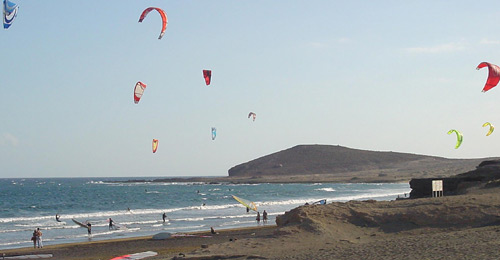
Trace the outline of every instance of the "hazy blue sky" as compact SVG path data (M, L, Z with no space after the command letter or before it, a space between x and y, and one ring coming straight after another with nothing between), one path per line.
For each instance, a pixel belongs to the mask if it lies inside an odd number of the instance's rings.
M2 65L0 72L1 101L0 106L0 177L163 176L227 175L227 170L235 165L300 144L325 144L380 151L394 151L457 158L500 157L500 131L487 136L482 124L487 121L500 126L500 87L481 93L488 74L488 69L474 70L482 60L500 65L500 1L188 1L155 1L109 0L104 1L16 0L20 7L18 16L10 28L0 32ZM161 27L161 17L152 11L141 24L137 22L142 11L149 6L160 7L168 13L168 27L162 40L157 40ZM147 83L147 88L138 106L133 101L133 87L138 80ZM459 129L465 136L460 149L455 149L456 136L446 135L449 129ZM212 86L205 87L202 69L212 69ZM152 138L160 139L157 154L151 152ZM255 123L246 117L251 110L258 115ZM217 140L211 141L211 127L217 127Z

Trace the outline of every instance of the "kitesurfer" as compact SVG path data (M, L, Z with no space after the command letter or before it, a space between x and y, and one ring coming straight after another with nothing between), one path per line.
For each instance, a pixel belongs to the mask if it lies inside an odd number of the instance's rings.
M267 223L268 218L267 215L268 215L266 211L267 210L264 210L262 215L263 217L263 223Z
M164 212L162 216L163 222L164 223L165 223L167 216L165 212Z
M91 223L89 222L87 223L88 235L91 235Z
M60 217L57 213L55 217L56 219L56 221L60 222Z
M257 212L257 215L256 220L259 225L260 223L260 212Z
M114 223L112 219L110 217L109 219L109 230L113 229L114 225L112 224Z

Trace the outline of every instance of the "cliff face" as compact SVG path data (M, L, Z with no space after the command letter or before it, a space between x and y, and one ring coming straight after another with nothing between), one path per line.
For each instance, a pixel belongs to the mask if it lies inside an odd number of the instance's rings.
M341 146L321 145L299 145L288 149L278 152L232 167L228 172L230 176L251 176L274 175L274 176L285 175L333 174L374 170L395 169L421 168L425 169L430 166L449 164L452 160L444 158L404 153L390 152L381 152L353 149Z
M410 187L412 190L410 194L410 198L415 198L432 197L432 180L443 179L443 192L444 196L462 194L466 193L469 188L474 187L491 187L500 186L500 160L488 160L480 163L475 170L474 170L451 177L447 178L428 178L412 179L410 182Z

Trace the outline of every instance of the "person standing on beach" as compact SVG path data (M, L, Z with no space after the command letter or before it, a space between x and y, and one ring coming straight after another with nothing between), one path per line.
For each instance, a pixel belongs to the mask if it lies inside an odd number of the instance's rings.
M36 233L36 240L38 248L43 248L42 239L42 233L39 228L37 228Z
M36 248L37 238L37 232L36 228L33 232L33 234L31 240L32 240L34 244L34 248Z
M167 216L165 212L164 212L162 216L163 222L164 223L165 223Z
M256 220L259 225L260 223L260 212L257 212L257 215Z
M91 223L89 222L87 223L88 235L91 235Z
M263 218L263 223L266 224L268 219L267 215L268 215L265 209L263 212L263 216L262 214Z

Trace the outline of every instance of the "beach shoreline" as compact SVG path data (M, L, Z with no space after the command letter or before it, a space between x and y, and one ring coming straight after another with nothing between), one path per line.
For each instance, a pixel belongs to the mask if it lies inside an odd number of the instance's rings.
M392 200L409 190L407 184L303 184L285 185L277 184L245 185L221 184L211 185L187 183L124 183L104 183L105 178L93 179L55 179L6 181L7 186L14 192L19 192L17 199L11 198L11 205L29 209L29 213L13 208L11 213L0 219L1 249L10 249L33 246L30 240L32 230L38 228L43 231L44 246L55 244L73 242L88 242L87 230L73 223L72 219L92 223L92 241L144 236L150 236L160 232L190 232L208 230L212 227L218 229L246 227L256 225L256 212L245 212L245 206L232 198L233 193L258 204L261 215L265 209L271 224L275 222L275 217L298 206L325 199L329 202L337 200L342 201L361 199ZM57 189L61 199L51 198L49 190ZM45 200L37 201L31 196L33 189ZM110 217L119 229L108 229ZM79 186L80 196L74 197L75 188ZM53 218L57 212L60 216L60 222ZM166 221L162 221L162 216L165 212L168 216ZM61 200L68 206L61 207Z
M500 187L487 189L473 189L467 194L443 197L385 201L366 200L362 201L334 202L323 205L303 205L288 211L276 219L276 223L250 227L215 230L219 233L214 235L209 231L191 232L179 237L173 237L163 240L153 240L151 236L55 245L37 249L29 248L0 250L7 255L52 254L54 259L63 259L72 260L109 259L118 256L149 251L158 252L157 256L146 258L151 260L166 259L407 259L500 259L498 235L500 228Z
M250 237L261 237L270 236L278 227L274 224L269 224L250 227L233 228L216 230L217 234L211 234L210 230L206 231L201 231L181 233L172 233L172 235L179 235L162 240L154 240L152 236L145 236L122 238L94 241L65 243L45 246L41 248L26 247L0 250L0 257L27 255L52 254L52 259L65 259L69 260L78 259L110 259L118 256L148 251L153 251L158 253L163 257L172 257L199 249L203 245L228 242Z

